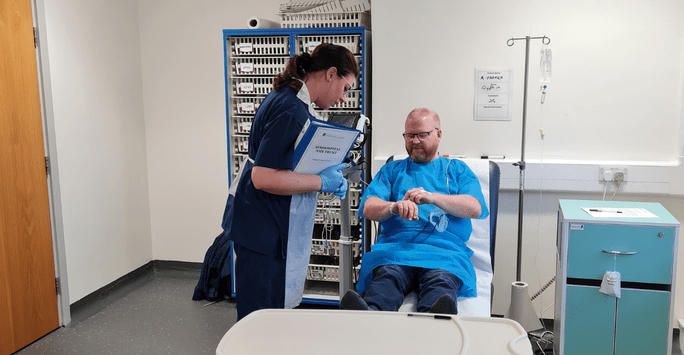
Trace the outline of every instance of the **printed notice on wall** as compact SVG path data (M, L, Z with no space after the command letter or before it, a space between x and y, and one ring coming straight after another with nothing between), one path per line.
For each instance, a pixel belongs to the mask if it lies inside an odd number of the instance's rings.
M497 70L475 69L475 81L474 120L511 121L510 91L511 83L511 70Z

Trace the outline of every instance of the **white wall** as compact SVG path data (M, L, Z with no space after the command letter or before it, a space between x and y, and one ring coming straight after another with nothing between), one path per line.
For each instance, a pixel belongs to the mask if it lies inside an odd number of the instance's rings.
M222 215L227 195L228 174L226 132L225 89L222 30L232 28L247 28L248 19L253 16L276 20L281 0L272 0L247 3L236 1L203 0L199 1L173 0L140 0L140 37L147 148L148 152L153 253L153 259L201 262L207 249L221 230Z
M246 28L247 20L255 15L276 20L280 0L263 1L246 7L242 2L210 1L147 1L127 0L119 2L70 0L57 3L44 2L46 43L49 48L49 78L52 103L50 119L54 125L57 161L52 163L58 168L70 304L154 259L201 262L208 246L219 232L227 190L227 168L222 28Z
M148 175L141 75L137 1L89 1L69 0L57 2L45 2L46 43L49 43L50 76L52 99L52 117L46 118L53 120L58 161L52 161L59 169L63 229L69 285L69 299L72 303L149 261L153 257L149 213Z
M684 3L678 0L580 1L569 2L540 0L526 1L401 1L378 0L373 2L373 118L376 123L401 122L414 106L429 106L441 115L446 138L442 145L443 152L478 157L482 155L502 155L519 160L521 140L522 92L524 80L525 41L518 41L511 47L507 46L508 38L531 36L549 36L553 51L553 74L544 106L539 105L539 62L540 40L531 41L527 128L527 159L540 159L543 148L544 158L583 161L645 161L668 162L674 160L679 140L684 74L684 21ZM509 68L513 70L512 97L513 113L511 122L473 121L474 73L475 68ZM402 139L391 139L374 150L380 155L403 148ZM404 127L399 123L382 132L389 138L399 137ZM538 131L543 127L546 135L543 146Z

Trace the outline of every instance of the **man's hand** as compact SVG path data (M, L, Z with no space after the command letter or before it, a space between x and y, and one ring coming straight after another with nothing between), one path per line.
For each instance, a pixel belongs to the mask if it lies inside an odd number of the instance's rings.
M402 200L408 200L413 202L418 205L425 204L434 204L435 201L432 193L425 190L421 187L417 187L419 188L414 188L408 191L407 192Z
M406 193L402 200L395 202L391 212L397 214L404 220L418 220L418 205L423 204L431 204L434 202L431 193L424 190L424 189L420 187L418 188L413 188Z
M418 215L418 205L425 204L430 204L434 203L432 193L426 191L420 187L408 190L403 199L394 203L390 212L399 215L404 220L419 220Z
M379 197L372 196L367 199L365 204L363 213L364 217L377 221L383 221L388 218L393 214L398 215L404 220L419 220L418 215L418 205L431 204L443 210L449 215L461 218L478 218L481 214L481 209L479 200L473 196L467 195L448 195L426 191L421 186L407 191L403 199L395 202L381 200Z
M417 204L412 201L406 199L402 199L404 200L397 201L390 205L391 210L390 211L391 213L399 216L404 220L419 220L418 215L418 208Z

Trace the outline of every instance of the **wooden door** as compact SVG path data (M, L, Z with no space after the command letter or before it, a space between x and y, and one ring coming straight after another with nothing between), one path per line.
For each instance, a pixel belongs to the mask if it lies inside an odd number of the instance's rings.
M55 329L59 326L48 194L38 76L34 41L31 0L0 0L0 354L5 355L16 351Z

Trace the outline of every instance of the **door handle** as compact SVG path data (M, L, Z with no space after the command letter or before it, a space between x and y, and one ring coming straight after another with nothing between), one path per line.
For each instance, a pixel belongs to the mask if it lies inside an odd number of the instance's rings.
M625 252L615 251L603 250L603 253L606 253L616 255L633 255L637 253L638 252Z

